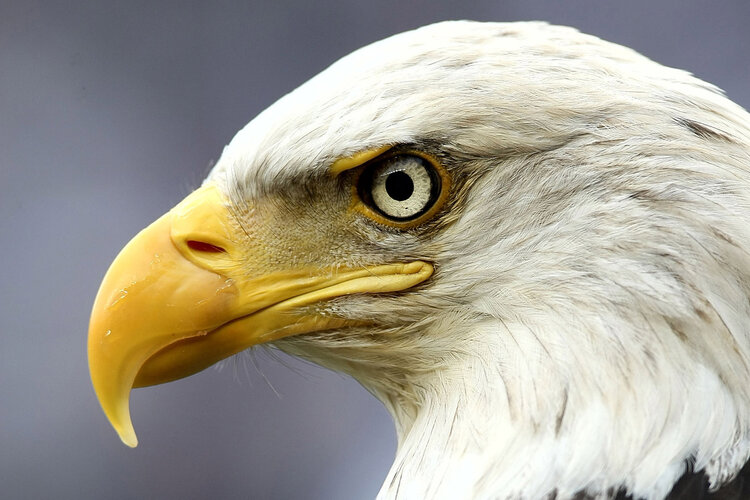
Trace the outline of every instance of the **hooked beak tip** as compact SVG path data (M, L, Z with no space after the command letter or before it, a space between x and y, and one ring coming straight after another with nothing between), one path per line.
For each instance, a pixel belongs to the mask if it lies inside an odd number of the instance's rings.
M138 446L138 441L134 431L130 430L132 431L126 432L127 431L118 432L120 438L122 442L130 448L134 448Z

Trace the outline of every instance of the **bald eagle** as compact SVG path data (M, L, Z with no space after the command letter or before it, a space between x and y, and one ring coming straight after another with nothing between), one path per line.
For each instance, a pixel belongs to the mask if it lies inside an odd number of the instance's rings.
M444 22L387 38L350 54L268 108L236 134L201 187L134 238L119 254L104 278L92 312L87 353L93 385L106 415L126 445L137 445L129 413L129 390L185 377L261 342L353 376L389 409L398 431L398 451L379 498L577 499L586 498L750 498L741 476L750 456L750 116L714 87L679 70L664 67L626 48L566 28L539 23Z

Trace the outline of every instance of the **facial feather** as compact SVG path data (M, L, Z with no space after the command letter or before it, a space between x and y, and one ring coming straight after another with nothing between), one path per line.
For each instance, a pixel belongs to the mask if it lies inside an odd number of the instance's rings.
M381 496L542 498L553 493L564 499L582 491L595 495L624 488L633 495L656 499L664 497L689 463L707 472L714 486L729 480L749 457L750 413L750 118L715 88L683 72L658 65L632 51L565 28L536 23L496 24L457 22L434 25L387 39L351 54L269 108L242 130L227 148L209 179L222 185L238 207L256 207L263 198L266 213L239 220L270 234L270 257L276 266L370 264L418 258L436 263L432 281L399 295L342 297L323 305L327 314L367 320L372 326L311 334L277 341L277 347L354 376L390 408L399 430L399 451ZM448 204L431 222L409 231L392 230L346 209L353 177L331 178L327 170L335 159L384 144L416 147L440 159L455 181Z

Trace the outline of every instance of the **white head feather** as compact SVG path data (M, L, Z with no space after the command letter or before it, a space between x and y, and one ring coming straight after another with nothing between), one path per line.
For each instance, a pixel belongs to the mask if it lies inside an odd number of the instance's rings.
M210 176L242 203L320 178L335 159L385 144L417 144L438 154L457 180L447 211L426 230L398 232L363 222L352 229L352 243L339 243L340 261L419 258L434 261L438 270L430 283L403 295L341 298L328 306L331 313L374 320L378 327L295 337L276 343L280 348L352 375L384 402L395 418L400 447L380 497L429 498L567 498L582 491L594 496L621 488L648 499L662 498L688 466L706 472L715 487L732 478L750 454L750 117L713 87L679 70L663 67L630 50L569 29L538 23L493 24L449 21L395 36L352 53L273 105L236 135Z

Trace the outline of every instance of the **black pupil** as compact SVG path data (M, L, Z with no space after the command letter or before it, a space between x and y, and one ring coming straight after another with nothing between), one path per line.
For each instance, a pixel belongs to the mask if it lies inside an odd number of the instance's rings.
M403 201L408 199L412 194L414 190L414 184L412 179L409 175L402 171L397 171L388 175L385 184L385 188L388 195L396 201Z

